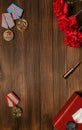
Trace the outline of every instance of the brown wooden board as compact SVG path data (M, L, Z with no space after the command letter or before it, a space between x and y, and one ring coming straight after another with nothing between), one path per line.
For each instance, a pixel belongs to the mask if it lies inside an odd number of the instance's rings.
M5 12L7 12L7 8L11 3L15 3L20 7L24 9L23 18L29 21L29 29L22 33L14 27L12 30L15 34L15 38L10 42L5 42L2 36L5 29L0 26L0 63L3 74L3 77L0 83L0 130L53 130L52 122L54 117L68 99L74 91L82 90L82 69L81 64L66 80L62 77L65 72L73 65L81 59L82 59L82 48L77 49L68 47L64 44L63 39L63 33L58 29L56 16L54 18L53 11L52 0L0 0L0 15ZM5 99L5 95L12 91L13 91L19 96L21 100L19 106L23 109L23 113L21 118L14 118L11 113L11 108L7 107Z

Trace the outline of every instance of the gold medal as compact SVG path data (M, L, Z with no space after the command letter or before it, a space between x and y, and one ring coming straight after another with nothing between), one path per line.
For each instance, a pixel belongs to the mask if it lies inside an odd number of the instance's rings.
M28 22L24 19L19 19L16 25L16 26L19 31L25 31L26 30L28 26Z
M22 109L20 107L16 106L12 108L12 115L16 117L21 117L22 113Z
M14 34L11 30L7 30L3 33L3 37L5 41L11 41L13 39L14 35Z

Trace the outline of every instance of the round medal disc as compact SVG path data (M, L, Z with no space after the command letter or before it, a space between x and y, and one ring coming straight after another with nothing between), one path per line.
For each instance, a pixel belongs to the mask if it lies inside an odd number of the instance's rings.
M5 41L11 41L13 39L14 35L14 34L11 30L7 30L3 33L3 37Z
M24 19L19 19L16 25L16 26L19 31L25 31L26 30L28 26L28 22Z
M70 122L67 122L66 126L66 130L76 130L77 128L77 123L73 121L68 121Z
M22 109L20 107L16 106L12 108L12 115L16 117L21 117L22 113Z

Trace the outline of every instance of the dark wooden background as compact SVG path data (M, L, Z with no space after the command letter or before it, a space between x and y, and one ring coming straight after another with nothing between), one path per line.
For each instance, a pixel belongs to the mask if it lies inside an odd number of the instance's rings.
M2 35L5 30L6 29L0 28L0 63L3 75L0 84L0 130L53 130L52 122L54 117L68 99L74 92L74 91L78 91L82 90L82 64L65 80L62 76L68 68L69 69L72 65L74 65L80 60L82 60L82 48L77 49L68 47L63 43L63 33L58 30L57 22L56 17L53 16L52 5L52 0L0 0L0 14L6 11L7 8L12 2L16 4L20 7L24 9L23 18L27 19L29 23L29 29L23 33L19 32L15 26L12 30L15 34L14 40L10 42L5 42ZM14 118L11 113L11 108L6 107L5 95L12 91L13 91L19 96L21 100L19 106L23 109L23 113L21 118Z

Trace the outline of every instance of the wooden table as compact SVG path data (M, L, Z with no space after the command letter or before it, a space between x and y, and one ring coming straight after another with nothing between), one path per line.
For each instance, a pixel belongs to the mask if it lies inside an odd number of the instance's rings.
M74 65L80 60L82 60L82 48L77 49L68 47L64 44L63 39L63 33L58 29L56 17L53 16L52 1L53 0L12 0L0 0L0 14L7 11L7 8L12 2L16 4L20 7L24 9L23 18L27 19L29 23L29 29L23 33L19 32L15 27L12 29L15 34L14 40L10 42L5 42L2 36L5 29L0 28L0 62L3 74L3 78L0 82L0 119L0 130L53 130L52 122L54 117L71 95L76 91L82 90L82 64L65 80L62 76L68 68L69 69L72 65ZM13 91L19 96L21 100L19 106L23 109L23 113L21 118L14 118L11 113L11 108L6 106L5 95L12 91Z

